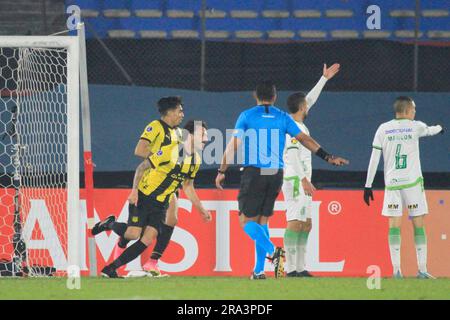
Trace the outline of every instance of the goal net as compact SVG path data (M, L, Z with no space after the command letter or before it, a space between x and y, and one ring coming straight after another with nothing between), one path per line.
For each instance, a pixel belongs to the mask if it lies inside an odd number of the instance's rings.
M0 163L1 167L0 212L0 275L21 276L58 275L70 265L80 266L79 179L79 109L78 102L79 88L78 43L76 37L0 37Z

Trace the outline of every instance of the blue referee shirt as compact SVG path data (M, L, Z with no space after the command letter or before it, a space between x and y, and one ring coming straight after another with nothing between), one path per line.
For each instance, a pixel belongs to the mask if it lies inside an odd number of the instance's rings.
M265 106L259 105L246 110L241 113L236 123L233 135L243 141L243 154L238 154L238 163L244 165L244 167L251 166L262 168L280 169L284 167L283 157L283 153L285 145L286 133L293 137L297 136L301 131L292 118L285 112L274 106Z

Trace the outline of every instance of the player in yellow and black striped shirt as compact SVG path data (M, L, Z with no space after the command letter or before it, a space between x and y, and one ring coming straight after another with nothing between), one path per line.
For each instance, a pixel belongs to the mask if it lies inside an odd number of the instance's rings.
M184 111L181 97L176 96L162 97L158 102L158 110L161 116L160 120L155 120L151 122L145 127L135 148L135 155L144 159L167 146L175 146L180 143L181 135L181 131L178 127L184 117ZM157 241L150 258L143 266L145 270L150 272L154 275L159 274L159 269L157 265L158 260L162 255L169 243L175 226L177 222L177 212L178 210L176 194L171 199L167 211L165 223L161 226L162 230L158 235ZM130 239L135 239L139 238L141 232L140 228L129 228L125 238L120 238L114 249L114 258L117 258L125 249ZM130 208L137 202L138 196L138 185L139 181L135 179L133 185L133 189L129 197Z
M198 127L190 120L186 125L185 138L180 148L174 145L165 146L142 162L136 170L136 177L140 180L137 205L130 212L128 223L128 228L140 228L143 232L139 240L125 250L123 254L102 270L102 274L108 277L117 277L116 269L135 259L152 243L161 231L161 227L164 223L168 204L176 191L182 186L187 197L202 215L203 219L207 222L211 220L210 212L203 207L194 189L193 180L200 166L201 158L195 147L203 148L207 138L206 124L202 121ZM97 233L107 230L113 230L122 238L128 229L122 227L126 224L106 220L96 225ZM152 170L147 170L152 166Z

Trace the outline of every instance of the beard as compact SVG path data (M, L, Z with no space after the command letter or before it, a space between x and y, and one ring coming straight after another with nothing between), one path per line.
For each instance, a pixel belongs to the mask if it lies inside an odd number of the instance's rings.
M304 120L306 120L308 116L308 112L307 111L304 115L303 121Z

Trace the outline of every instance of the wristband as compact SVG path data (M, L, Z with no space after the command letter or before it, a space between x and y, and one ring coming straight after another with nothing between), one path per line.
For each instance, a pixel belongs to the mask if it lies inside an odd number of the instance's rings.
M334 156L330 155L332 154L327 153L324 149L320 148L319 148L315 154L319 157L326 161L327 161Z

